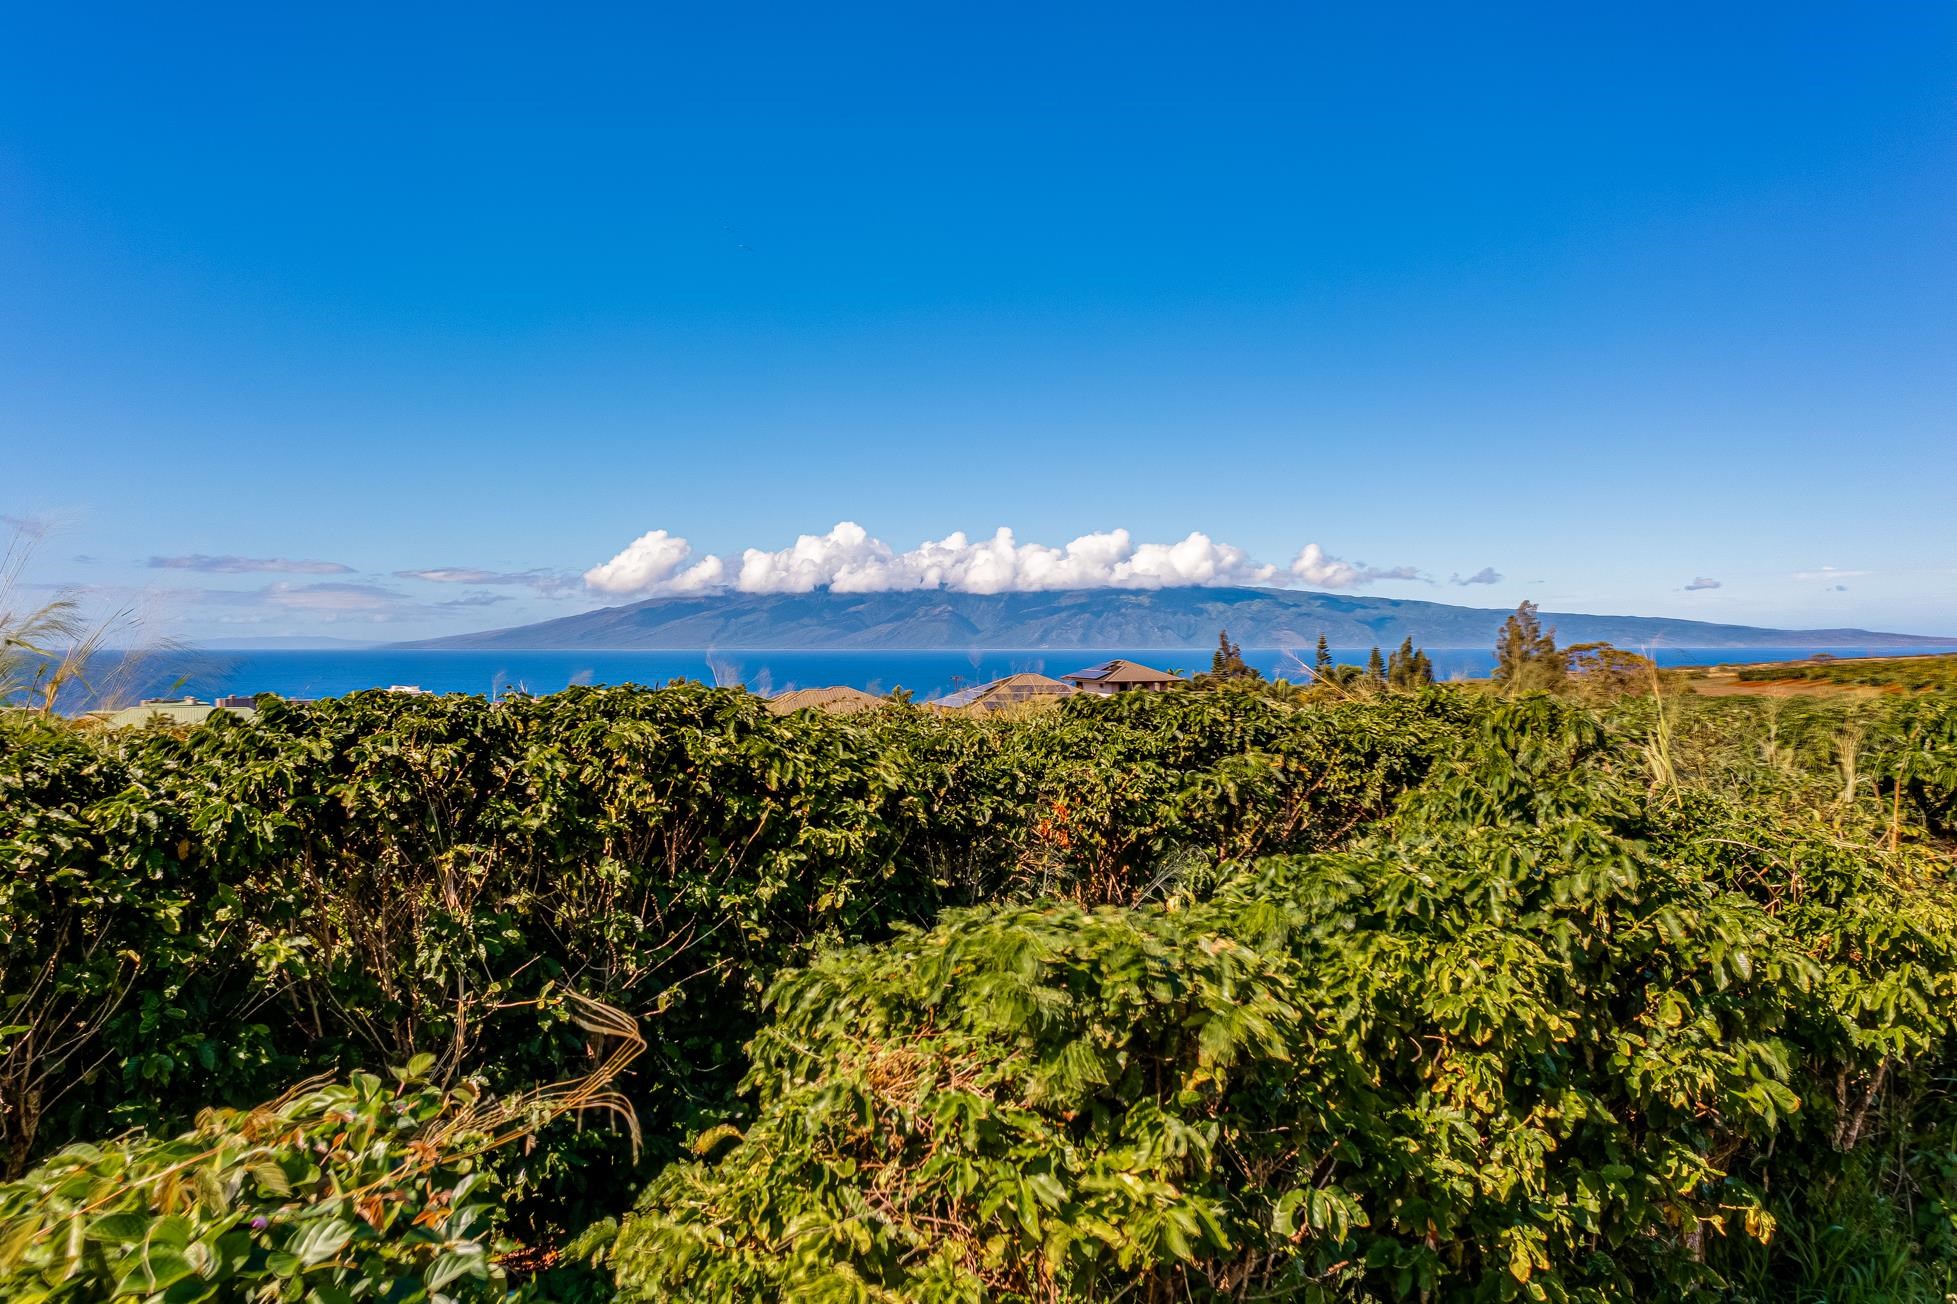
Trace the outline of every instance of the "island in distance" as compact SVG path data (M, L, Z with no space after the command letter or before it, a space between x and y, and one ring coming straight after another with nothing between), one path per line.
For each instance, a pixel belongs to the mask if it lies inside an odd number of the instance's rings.
M1487 647L1510 611L1295 590L1229 587L1187 587L1150 590L1085 590L992 594L934 591L860 593L730 594L656 598L511 628L397 644L400 648L462 650L923 650L1199 647L1227 628L1237 644L1253 647L1309 647L1322 633L1333 647L1392 646L1406 638L1430 648ZM1924 651L1957 648L1957 639L1842 628L1786 630L1663 618L1543 612L1561 643L1607 641L1622 647L1765 648L1921 647Z

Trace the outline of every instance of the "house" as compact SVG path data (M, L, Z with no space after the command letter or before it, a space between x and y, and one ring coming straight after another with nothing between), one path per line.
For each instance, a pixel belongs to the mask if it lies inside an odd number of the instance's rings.
M1071 694L1076 690L1063 682L1035 673L1018 673L961 690L927 703L930 707L979 713L993 712L1033 703L1053 701Z
M1103 695L1129 691L1161 691L1187 682L1183 677L1126 660L1116 659L1060 677L1079 691Z
M179 698L144 698L137 706L116 710L99 710L87 712L83 717L111 728L144 727L152 724L185 727L201 724L217 710L249 718L256 713L248 697L240 705L237 698L222 699L216 704L186 696Z
M885 699L852 687L835 686L787 690L767 700L767 709L775 715L786 715L801 709L813 709L826 714L850 714L873 709L887 704Z

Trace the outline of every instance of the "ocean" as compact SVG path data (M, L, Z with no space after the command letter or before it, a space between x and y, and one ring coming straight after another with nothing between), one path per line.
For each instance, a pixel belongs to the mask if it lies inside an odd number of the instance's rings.
M174 651L122 658L110 653L92 667L91 678L113 695L110 704L128 704L142 697L271 693L295 699L335 696L366 689L408 685L436 692L495 696L515 689L541 695L578 684L663 684L676 679L748 688L765 695L800 687L845 685L880 694L903 688L922 701L1012 673L1031 671L1055 676L1119 656L1185 674L1208 669L1211 648L984 651L430 651L371 649ZM1823 651L1839 656L1895 655L1923 651L1919 648L1666 648L1650 653L1663 666L1800 659ZM1427 649L1438 679L1482 678L1492 670L1493 651L1482 649ZM1244 659L1269 677L1305 678L1294 652L1280 649L1244 649ZM1342 648L1332 654L1341 663L1364 664L1371 649Z

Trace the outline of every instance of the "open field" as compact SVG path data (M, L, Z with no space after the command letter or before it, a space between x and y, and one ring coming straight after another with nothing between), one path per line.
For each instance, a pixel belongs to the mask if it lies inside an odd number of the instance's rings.
M1957 653L1928 653L1906 656L1871 658L1816 658L1800 661L1732 664L1667 672L1667 677L1704 696L1754 696L1777 697L1808 695L1872 696L1881 694L1957 690Z

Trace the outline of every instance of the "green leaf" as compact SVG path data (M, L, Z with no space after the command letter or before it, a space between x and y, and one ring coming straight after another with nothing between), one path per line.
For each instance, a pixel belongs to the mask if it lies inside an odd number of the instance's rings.
M304 1267L310 1268L334 1257L352 1240L356 1229L352 1223L338 1218L323 1218L302 1225L296 1235L287 1241L285 1248L287 1253L296 1256Z
M1281 1237L1294 1238L1299 1234L1298 1212L1305 1198L1305 1191L1297 1188L1285 1193L1274 1206L1272 1222L1274 1232Z
M86 1233L87 1239L109 1243L132 1244L147 1241L152 1220L152 1216L131 1212L119 1212L100 1216L88 1222Z
M488 1259L481 1246L471 1244L438 1255L425 1272L423 1281L429 1291L434 1292L465 1276L485 1280L488 1275Z

